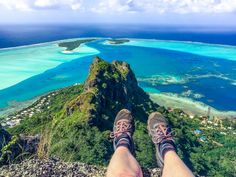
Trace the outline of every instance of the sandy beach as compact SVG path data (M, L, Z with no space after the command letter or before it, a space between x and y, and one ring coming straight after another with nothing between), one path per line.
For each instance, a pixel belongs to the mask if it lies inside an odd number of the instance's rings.
M175 94L165 93L155 94L157 93L149 93L152 100L158 104L165 107L177 108L181 109L185 112L190 115L197 115L206 116L208 111L209 106L203 103L191 100L191 99L185 97L181 97ZM220 111L210 107L210 116L214 117L225 118L236 118L236 111Z

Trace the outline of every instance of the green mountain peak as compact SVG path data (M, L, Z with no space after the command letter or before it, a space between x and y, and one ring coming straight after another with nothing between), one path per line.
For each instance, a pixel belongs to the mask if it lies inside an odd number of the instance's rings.
M148 95L139 87L135 76L128 63L117 61L113 61L111 64L97 57L96 57L91 65L88 77L83 86L83 92L76 98L69 102L66 106L67 112L66 110L68 116L79 112L84 114L83 122L84 121L91 125L103 126L107 126L107 128L111 128L113 121L113 119L118 111L123 108L133 109L136 113L137 111L140 119L145 121L147 118L147 113L150 111L155 109L159 105L154 104L150 99Z

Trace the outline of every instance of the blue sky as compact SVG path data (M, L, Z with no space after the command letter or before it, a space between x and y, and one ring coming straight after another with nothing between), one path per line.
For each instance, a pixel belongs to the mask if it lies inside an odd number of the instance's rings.
M153 24L180 25L178 24L187 25L199 25L212 26L216 25L225 26L236 26L236 0L0 0L0 24L11 23L15 24L22 23L99 23L134 23Z

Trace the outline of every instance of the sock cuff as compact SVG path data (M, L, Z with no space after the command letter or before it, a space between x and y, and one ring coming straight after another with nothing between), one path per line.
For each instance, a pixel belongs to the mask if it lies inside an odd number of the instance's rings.
M121 140L120 140L117 145L116 148L117 149L119 147L125 147L131 151L130 149L131 149L130 145L127 141Z
M164 159L165 154L169 151L171 151L171 150L176 152L177 150L174 142L172 141L167 141L160 144L160 153L163 159Z
M122 146L128 148L131 153L133 153L133 142L130 136L125 133L122 133L119 137L114 139L114 149L116 150L117 148Z

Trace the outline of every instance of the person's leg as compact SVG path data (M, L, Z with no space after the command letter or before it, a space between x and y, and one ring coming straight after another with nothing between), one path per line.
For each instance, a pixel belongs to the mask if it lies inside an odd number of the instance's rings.
M192 177L194 176L187 166L184 163L179 157L176 152L176 148L170 126L169 125L166 119L160 113L156 112L155 112L151 114L150 115L148 119L148 129L149 133L152 138L152 140L156 147L156 156L159 167L163 168L163 177Z
M126 147L121 147L117 148L109 164L107 172L107 176L110 177L142 177L142 172L138 163L131 153L130 152Z
M112 134L111 134L114 139L113 143L115 151L109 164L107 171L107 177L143 177L142 172L140 167L138 163L132 154L133 152L134 154L134 146L133 144L132 135L134 131L134 126L133 119L129 110L123 109L117 115L114 124L114 126Z
M194 176L187 166L184 163L179 157L176 153L175 151L167 151L164 157L164 162L163 175L161 176L166 177L192 177Z

